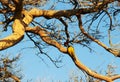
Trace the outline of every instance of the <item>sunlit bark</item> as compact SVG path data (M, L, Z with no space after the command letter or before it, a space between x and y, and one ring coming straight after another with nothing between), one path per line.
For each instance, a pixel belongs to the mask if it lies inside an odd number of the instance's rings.
M57 48L58 48L58 50L64 53L67 53L67 49L62 46L63 45L57 42L57 41L50 38L49 36L49 32L48 32L44 29L39 27L29 28L31 27L26 27L25 31L28 32L36 34L40 36L42 40L48 44Z
M119 78L120 78L120 75L112 76L112 77L101 75L103 74L99 74L93 71L83 64L81 62L78 58L74 51L74 47L73 49L69 50L68 51L69 56L71 57L75 65L80 69L84 71L89 75L95 78L106 81L107 82L113 82L113 80L115 80ZM70 48L72 48L71 46ZM68 47L68 49L69 49L69 48Z
M3 50L10 47L14 45L20 41L21 41L24 36L24 27L21 23L19 19L15 19L14 23L12 27L14 28L12 28L13 30L13 34L9 35L11 36L6 37L1 40L0 41L0 50Z
M22 23L21 18L22 15L21 14L23 7L22 0L12 0L16 3L15 6L15 10L16 8L14 15L14 19L12 29L13 33L10 35L0 40L0 50L3 50L12 46L16 44L22 40L24 36L24 31L25 33L24 27Z

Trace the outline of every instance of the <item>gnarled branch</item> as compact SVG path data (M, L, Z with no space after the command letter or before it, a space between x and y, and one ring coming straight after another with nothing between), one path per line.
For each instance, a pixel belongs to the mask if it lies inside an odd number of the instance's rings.
M15 19L13 26L13 33L7 37L4 38L0 40L0 50L3 50L10 47L14 45L20 41L21 41L24 35L24 26L22 25L20 20L19 19Z
M25 29L24 31L24 27L21 21L21 14L23 6L22 7L23 3L22 5L22 0L18 0L21 2L17 4L19 4L19 5L18 7L16 3L16 7L15 10L16 8L15 12L13 26L12 27L13 33L7 37L4 38L0 40L0 50L3 50L10 47L14 45L20 41L21 41L24 35Z

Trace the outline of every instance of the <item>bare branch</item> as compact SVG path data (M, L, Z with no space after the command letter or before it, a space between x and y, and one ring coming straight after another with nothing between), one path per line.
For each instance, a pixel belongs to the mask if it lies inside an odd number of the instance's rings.
M79 23L79 27L82 33L90 39L95 42L106 50L111 53L115 56L119 57L120 56L120 52L117 50L115 50L111 49L104 44L98 40L91 36L86 32L85 31L82 25L82 22L80 14L79 16L77 16Z
M22 4L22 0L19 1L21 2L17 3L20 5L16 5L16 8L14 18L14 22L12 27L13 33L7 37L6 37L1 40L0 41L0 50L3 50L10 47L14 45L23 39L25 30L24 31L24 27L21 21L22 16L21 15L22 10L23 8Z
M66 46L68 46L70 40L70 36L68 30L68 26L66 22L61 18L59 20L62 22L65 27L65 32L67 39L65 43L63 44Z
M105 7L104 6L112 2L114 2L114 0L108 0L110 1L105 1L104 4L99 4L96 6L92 8L86 8L76 9L72 10L74 9L70 10L41 10L34 8L29 11L29 14L34 17L45 16L43 17L52 18L59 18L63 16L65 17L69 17L73 15L84 14L86 14L96 12L101 10Z
M25 29L26 32L30 32L36 34L40 36L42 40L48 44L53 46L59 49L59 51L64 52L62 53L67 53L67 49L65 48L59 43L55 40L53 40L53 39L49 37L49 32L46 32L48 31L44 29L37 26L33 28L27 27Z
M15 19L13 26L13 33L7 37L6 37L1 40L0 41L0 50L3 50L10 47L14 45L23 39L24 33L24 26L22 25L20 20L19 19Z
M113 82L113 80L120 78L120 76L119 75L111 78L112 77L105 76L97 73L93 71L87 67L83 64L81 62L78 58L74 51L73 47L69 47L71 48L68 47L68 55L71 57L76 66L80 69L84 71L89 75L95 78L109 82Z

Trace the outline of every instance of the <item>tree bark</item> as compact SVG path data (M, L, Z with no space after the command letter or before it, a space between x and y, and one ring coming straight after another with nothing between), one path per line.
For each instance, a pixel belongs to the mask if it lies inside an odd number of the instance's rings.
M0 50L3 50L8 48L18 43L23 39L25 30L24 31L24 27L19 19L15 19L12 27L13 31L13 33L7 37L6 37L1 40L0 41Z

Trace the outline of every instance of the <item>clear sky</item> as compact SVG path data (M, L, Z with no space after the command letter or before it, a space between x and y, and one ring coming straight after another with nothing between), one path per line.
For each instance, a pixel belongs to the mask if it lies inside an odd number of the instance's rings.
M42 82L52 82L53 79L55 81L53 82L57 82L60 80L64 82L70 78L72 72L75 71L78 75L82 76L81 73L81 71L75 66L73 62L67 54L64 54L60 52L55 48L54 47L50 47L46 50L51 57L55 58L61 55L63 56L62 59L62 63L58 64L63 67L57 68L56 68L54 64L45 56L40 54L40 57L45 60L43 62L39 57L34 54L36 54L38 50L34 48L28 48L30 47L34 47L34 46L33 42L28 41L28 39L26 35L24 39L18 44L10 48L0 52L3 54L11 54L11 56L14 56L18 54L19 53L21 54L21 58L19 62L21 69L22 67L22 71L23 77L22 82L27 82L27 80L33 80L30 82L40 82L37 80L42 80ZM95 43L90 44L95 51L91 53L90 52L87 48L83 47L80 45L73 45L75 49L75 51L80 61L82 62L91 69L96 71L98 72L102 71L102 73L105 73L106 68L107 70L107 65L109 64L113 64L116 66L117 66L116 72L120 74L120 59L115 57L111 54L107 52L102 48ZM70 7L70 6L62 4L64 3L59 3L56 8L57 10L60 9L69 9ZM50 0L49 5L41 8L44 9L48 9L50 5L50 2L52 5L55 0ZM10 34L12 32L8 31L7 33L2 33L2 35L0 38L1 38ZM105 43L109 42L105 40L108 38L103 39L101 40ZM120 80L118 81L114 81L116 82L120 82ZM118 37L120 38L119 35ZM27 49L22 49L25 48Z

